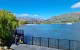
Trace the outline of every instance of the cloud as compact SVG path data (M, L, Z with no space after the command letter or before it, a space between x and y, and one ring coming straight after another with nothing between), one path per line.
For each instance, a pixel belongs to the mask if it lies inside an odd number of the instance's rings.
M26 14L28 13L21 14L13 13L16 17L20 17L25 18L23 17L27 18L25 17L37 18L42 18L40 19L44 18L42 19L48 19L46 17L35 14Z
M26 17L30 15L28 14L18 14L14 13L15 16L20 17Z
M14 13L15 16L18 17L38 17L38 15L36 14L32 14L34 15L25 13L23 14L18 14Z
M37 16L39 15L35 15L33 16Z
M80 2L79 2L75 3L75 4L70 7L72 8L80 8Z

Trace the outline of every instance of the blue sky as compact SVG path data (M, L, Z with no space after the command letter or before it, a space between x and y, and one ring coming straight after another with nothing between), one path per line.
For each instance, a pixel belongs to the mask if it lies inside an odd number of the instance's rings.
M15 14L15 15L20 17L24 17L28 16L41 18L46 19L50 18L51 16L55 16L59 15L73 12L77 12L80 11L80 0L0 0L0 9L8 10Z

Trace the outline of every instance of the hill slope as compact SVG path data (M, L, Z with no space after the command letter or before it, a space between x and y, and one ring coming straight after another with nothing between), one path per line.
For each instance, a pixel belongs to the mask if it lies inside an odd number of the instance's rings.
M26 17L17 17L18 21L19 20L31 21L35 22L36 21L44 21L44 19L38 18Z
M52 23L59 22L80 22L80 12L76 12L74 13L65 14L58 16L54 16L48 19L47 20L47 21Z
M20 18L17 17L18 20L24 20L28 22L26 23L35 24L49 24L56 23L60 23L73 22L80 22L80 12L77 12L73 13L65 14L57 16L53 16L50 18L46 20L38 18L26 17L18 17Z

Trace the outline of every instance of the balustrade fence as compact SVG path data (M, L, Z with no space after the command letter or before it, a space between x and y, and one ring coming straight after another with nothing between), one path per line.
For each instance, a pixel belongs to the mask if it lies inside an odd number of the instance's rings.
M40 37L36 37L24 36L24 43L27 44L32 45L36 45L48 47L53 48L65 50L80 50L80 41L73 40L61 39L48 38Z
M18 30L17 29L17 33L20 34L21 33L24 38L24 43L27 44L32 45L36 45L48 47L53 48L64 50L80 50L80 41L74 40L61 39L50 38L40 37L36 37L28 36L24 36L24 33L22 29L22 31ZM13 34L15 34L15 31L12 31Z

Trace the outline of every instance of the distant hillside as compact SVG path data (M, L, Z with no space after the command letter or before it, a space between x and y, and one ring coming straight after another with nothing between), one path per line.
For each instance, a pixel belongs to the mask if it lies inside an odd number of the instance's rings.
M17 17L18 21L19 20L31 21L35 22L36 21L44 21L44 19L38 18L26 17Z
M51 23L54 23L59 22L57 23L66 22L80 22L80 12L76 12L74 13L65 14L58 16L54 16L46 20L47 21Z
M44 21L46 20L39 18L38 18L26 17L16 17L18 21L19 20L25 20L25 24L40 24Z
M46 20L38 18L26 17L17 17L18 20L25 20L27 23L32 24L49 24L56 23L60 23L73 22L80 22L80 12L77 12L73 13L65 14L57 16L53 16L50 18Z

